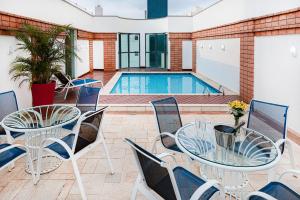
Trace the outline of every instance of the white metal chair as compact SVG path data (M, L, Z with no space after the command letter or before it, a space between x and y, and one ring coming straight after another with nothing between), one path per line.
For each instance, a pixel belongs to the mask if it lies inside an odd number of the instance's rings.
M24 132L15 132L5 131L3 127L1 126L1 122L5 116L10 114L16 111L18 111L18 104L15 92L13 91L7 91L9 92L0 93L0 136L3 135L7 137L7 141L8 143L12 143L13 141L23 135L24 135Z
M278 180L278 181L271 182L269 183L258 191L253 192L248 195L247 199L250 200L285 200L283 199L290 200L299 200L300 198L300 194L299 194L286 185L279 181L281 180L283 176L288 175L286 174L300 175L300 171L294 170L288 170L281 174Z
M49 138L43 141L40 149L38 167L39 171L41 167L41 159L43 150L50 152L57 156L63 160L71 160L73 167L74 172L77 180L82 198L85 199L87 198L86 194L84 190L76 160L101 143L103 143L104 148L111 171L111 175L114 173L113 168L108 151L102 132L101 128L101 124L104 114L104 112L107 107L97 111L91 111L87 112L81 116L76 125L74 129L76 132L68 135L61 139L53 138ZM36 178L39 180L39 177Z
M252 100L250 106L248 119L247 128L254 130L268 137L280 148L283 154L285 147L287 147L290 159L291 168L295 169L295 163L294 154L292 146L292 142L287 138L287 122L288 106L271 103L256 100ZM269 170L269 180L272 180L274 175L274 170Z
M62 92L66 90L66 92L64 98L65 99L66 99L68 94L69 90L75 88L79 88L83 86L89 86L97 83L101 85L100 86L102 89L103 85L102 81L88 78L84 79L76 78L78 79L72 79L61 72L57 72L59 73L55 73L54 76L58 79L60 83L57 88L57 89L60 88Z
M159 134L155 139L153 144L152 151L156 153L157 149L156 145L158 141L161 141L162 145L169 151L171 151L177 153L182 153L182 151L177 147L175 139L175 135L178 129L182 128L182 123L176 99L174 97L170 97L168 98L162 99L150 102L152 106L154 111L157 124L157 127Z
M174 199L183 200L206 200L211 198L215 196L220 191L218 186L218 182L214 180L206 181L198 177L187 170L179 166L172 168L165 162L161 159L167 156L174 157L170 154L165 153L157 156L150 153L128 139L124 139L132 148L135 158L139 173L134 186L131 196L131 200L135 200L136 198L137 192L141 192L148 199L157 199L176 200Z
M29 151L25 146L18 144L14 144L2 143L4 144L0 144L0 171L4 169L4 168L11 167L14 163L16 160L21 158L29 153ZM29 161L29 165L31 172L33 171L33 164L30 156L28 156ZM32 177L32 178L35 183L35 175L36 174L32 173Z
M98 103L100 95L101 88L95 87L90 87L82 86L79 91L77 97L76 103L76 107L80 110L82 114L89 111L96 111L98 106ZM65 129L70 130L71 130L74 128L77 122L76 120L75 122L73 122L62 127Z

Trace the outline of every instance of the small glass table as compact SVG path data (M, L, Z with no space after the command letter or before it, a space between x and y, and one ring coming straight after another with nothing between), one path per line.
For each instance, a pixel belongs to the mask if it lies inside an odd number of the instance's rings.
M281 160L281 154L280 150L272 140L258 132L245 128L241 128L239 132L234 136L235 141L232 146L226 148L218 144L216 139L216 135L213 124L209 122L195 122L186 125L179 129L176 134L176 142L179 148L191 158L201 163L201 172L204 177L209 178L218 179L224 186L226 193L232 194L236 197L240 196L242 199L242 189L248 185L248 180L246 172L260 171L270 169Z
M64 131L63 126L68 124L73 123L80 117L81 113L79 109L75 107L71 106L63 105L49 105L45 106L41 106L24 109L13 113L5 117L2 122L2 126L8 133L12 132L18 132L25 133L25 145L29 150L27 157L26 172L32 173L29 169L29 161L31 160L34 164L34 172L35 176L37 172L37 164L39 149L43 140L47 138L62 138ZM53 171L61 165L62 161L58 158L54 156L50 155L43 155L41 165L41 174L47 173Z

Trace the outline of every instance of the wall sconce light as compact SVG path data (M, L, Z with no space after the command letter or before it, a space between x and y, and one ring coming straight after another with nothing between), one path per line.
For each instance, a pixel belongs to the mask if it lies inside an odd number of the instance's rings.
M209 49L212 49L212 45L210 43L209 45Z
M297 57L297 50L295 46L293 46L290 48L290 52L293 57Z
M225 45L223 43L221 46L221 50L224 51L225 51Z

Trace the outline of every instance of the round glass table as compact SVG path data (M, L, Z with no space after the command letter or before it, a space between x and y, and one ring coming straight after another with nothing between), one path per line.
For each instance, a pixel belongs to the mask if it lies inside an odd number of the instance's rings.
M226 145L225 137L220 138L220 136L215 132L213 123L208 122L197 122L188 124L179 129L176 134L176 143L181 150L193 159L201 163L201 173L204 177L209 178L218 179L224 186L226 193L235 194L238 192L240 197L243 190L248 184L247 172L266 170L271 168L279 162L281 158L281 151L272 140L260 133L250 129L245 128L241 128L237 134L235 134L231 141L231 145Z
M27 161L26 170L28 173L32 173L29 169L29 162L33 161L34 165L34 174L36 174L37 161L38 157L39 149L43 140L47 138L62 138L64 132L63 126L68 124L73 123L80 117L81 113L79 109L75 107L71 106L63 105L49 105L45 106L41 106L24 109L13 113L7 116L3 119L2 124L3 128L10 134L10 132L15 132L24 133L25 137L25 144L29 150L27 157ZM41 174L47 173L54 170L59 167L62 162L59 158L51 155L44 155L43 153L41 169Z

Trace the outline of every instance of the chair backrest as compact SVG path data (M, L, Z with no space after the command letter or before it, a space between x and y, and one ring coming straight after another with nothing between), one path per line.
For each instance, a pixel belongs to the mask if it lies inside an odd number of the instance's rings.
M74 153L76 153L80 151L97 141L100 133L101 129L100 130L102 120L104 115L104 113L107 107L105 107L101 109L96 111L85 113L82 117L84 118L82 119L81 119L79 131L74 141L75 146L73 147L74 149Z
M164 99L153 101L151 103L153 107L155 114L159 131L160 133L167 132L168 132L175 135L178 129L182 127L182 123L176 99L174 97L170 97ZM168 148L169 147L175 144L175 140L169 137L166 137L162 136L161 139L164 146Z
M172 200L177 199L169 171L166 167L163 167L164 163L163 161L147 151L130 140L129 139L125 139L126 142L131 146L135 156L137 165L139 170L139 172L147 186L154 191L164 199L168 200Z
M100 88L92 87L88 87L82 86L80 89L80 90L77 97L76 107L80 109L82 113L89 111L95 111L97 108L99 98Z
M5 116L12 113L16 111L18 111L18 105L16 96L14 91L7 91L9 92L0 93L0 122L2 121Z
M62 72L57 72L53 74L55 75L54 76L64 85L68 84L70 81Z
M260 133L267 136L275 142L279 140L280 139L285 139L286 137L286 126L287 118L288 106L281 105L254 100L252 100L250 106L248 121L247 127Z

